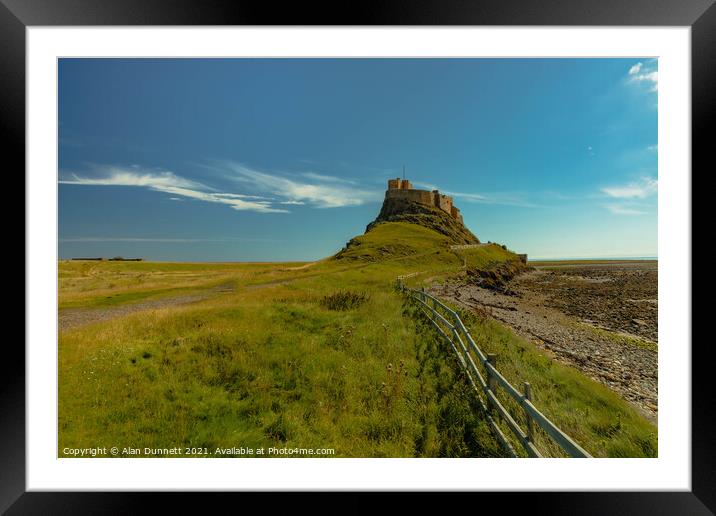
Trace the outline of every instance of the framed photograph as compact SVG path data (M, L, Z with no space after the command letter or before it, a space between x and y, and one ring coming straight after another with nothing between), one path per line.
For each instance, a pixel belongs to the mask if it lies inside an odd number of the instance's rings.
M692 340L692 170L704 164L708 115L713 113L716 9L710 1L585 4L506 2L363 5L350 15L305 6L275 13L256 3L131 2L3 2L0 11L3 65L2 120L16 168L26 170L26 349L7 362L3 403L5 438L1 508L12 514L94 510L132 512L142 503L126 494L138 491L469 491L497 497L518 492L545 513L713 513L712 405L706 380L707 349Z

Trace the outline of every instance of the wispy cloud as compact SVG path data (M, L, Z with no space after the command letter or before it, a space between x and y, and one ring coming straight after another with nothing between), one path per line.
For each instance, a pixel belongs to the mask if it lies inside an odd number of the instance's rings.
M220 192L215 189L201 183L181 177L170 171L145 169L135 165L127 168L112 166L103 166L95 167L91 176L70 172L62 172L61 184L88 186L120 186L141 187L173 195L169 199L186 198L206 202L223 204L240 211L252 211L262 213L284 213L288 210L273 207L272 202L261 197L227 192Z
M311 180L320 182L337 183L355 185L356 183L355 181L331 176L325 175L312 172L301 173L302 176Z
M658 146L659 145L655 144L647 147L647 150L651 152L657 152L658 150Z
M226 170L226 177L241 184L249 185L257 191L268 193L284 199L280 204L306 204L319 208L331 208L357 206L373 201L380 201L383 191L365 189L350 181L337 177L311 173L307 173L290 177L259 171L231 161L223 161L216 164Z
M92 186L119 186L140 187L169 194L174 202L188 199L227 205L235 210L265 213L288 213L287 206L309 205L316 208L331 208L361 205L371 201L380 201L383 191L362 188L356 181L313 172L280 175L261 171L230 161L216 161L213 166L204 166L241 185L243 190L251 193L226 192L196 181L182 177L168 170L148 169L135 165L127 167L107 166L96 166L88 173L65 171L61 172L60 184Z
M169 171L143 169L135 164L129 167L101 166L94 167L95 177L82 176L76 173L63 173L63 178L59 182L63 184L75 184L109 186L143 186L158 190L166 188L208 188L200 183L180 177Z
M256 239L236 237L214 238L159 238L119 237L63 237L59 238L60 242L144 242L171 243L189 243L212 242L272 242L275 240L263 239Z
M431 190L438 190L442 193L451 197L473 203L477 203L531 208L538 207L538 205L525 199L523 194L513 192L509 193L501 192L479 194L481 193L458 192L443 190L432 184L420 182L412 182L416 186Z
M619 215L643 215L647 213L647 212L637 209L626 206L615 204L611 204L604 207L612 213Z
M647 85L651 92L658 92L658 79L657 60L651 60L649 61L635 63L628 71L628 81L632 83L643 84Z
M601 188L601 193L618 202L603 205L609 212L616 215L643 215L652 212L654 208L654 204L652 200L647 200L656 194L658 190L658 179L650 177L643 177L637 181L625 184Z
M640 181L622 185L606 187L601 188L601 191L609 197L620 199L644 199L656 193L658 189L658 180L653 178L643 177Z

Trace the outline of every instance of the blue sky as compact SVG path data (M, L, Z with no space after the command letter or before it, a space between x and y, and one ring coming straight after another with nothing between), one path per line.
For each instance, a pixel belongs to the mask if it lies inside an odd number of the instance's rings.
M495 241L535 258L657 256L657 61L650 59L61 59L59 65L59 257L118 256L181 261L270 261L319 259L337 251L352 237L362 233L379 212L388 178L406 174L418 187L435 188L454 196L468 226L482 241Z

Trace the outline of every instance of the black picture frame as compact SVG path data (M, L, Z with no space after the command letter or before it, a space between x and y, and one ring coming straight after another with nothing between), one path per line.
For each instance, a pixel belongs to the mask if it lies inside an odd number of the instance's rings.
M604 0L597 2L582 0L432 0L409 3L401 0L327 4L283 3L279 6L269 1L121 0L0 0L0 134L4 135L5 153L16 170L25 170L25 29L30 26L144 25L435 25L683 26L691 26L692 104L692 176L705 175L711 144L708 136L716 105L716 7L713 0ZM686 492L590 492L480 493L482 505L508 497L512 504L529 503L531 514L712 514L716 511L716 448L713 441L714 403L708 385L713 365L708 359L710 342L694 340L692 347L692 491ZM188 499L187 494L25 492L25 355L17 340L5 342L0 409L2 417L0 456L0 510L13 514L141 513L152 509L150 502L160 502L166 511L174 504L183 514L201 506L206 511L206 494ZM369 510L372 502L342 503L343 507ZM224 500L236 494L219 494ZM418 495L410 500L423 503Z

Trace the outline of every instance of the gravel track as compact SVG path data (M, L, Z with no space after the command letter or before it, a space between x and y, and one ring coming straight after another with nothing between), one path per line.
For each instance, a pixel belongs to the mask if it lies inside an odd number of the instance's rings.
M222 293L234 291L233 283L226 283L210 289L194 293L143 301L130 304L98 308L71 308L58 310L58 326L60 332L94 323L113 319L144 310L156 309L193 303L204 300Z

